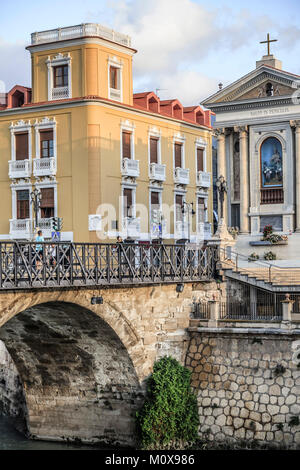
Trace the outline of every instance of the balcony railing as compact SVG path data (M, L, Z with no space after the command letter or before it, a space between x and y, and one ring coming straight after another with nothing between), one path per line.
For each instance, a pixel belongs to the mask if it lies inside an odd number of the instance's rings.
M149 171L149 175L150 179L157 181L165 181L166 177L166 166L165 164L151 163L150 166Z
M123 234L124 238L139 238L140 236L140 218L130 217L125 217L123 221Z
M56 173L56 159L53 157L49 158L37 158L33 160L33 172L34 176L54 176Z
M11 219L10 222L10 236L14 239L24 239L28 240L30 238L31 232L31 225L32 227L31 219Z
M150 230L151 239L156 239L163 238L165 237L167 233L167 229L166 220L163 220L160 224L158 223L151 223Z
M84 37L92 37L97 36L123 45L129 47L131 46L131 38L128 36L101 25L93 23L87 23L68 27L54 29L40 32L36 32L31 34L31 44L33 45L45 43L54 42L77 38Z
M185 169L178 167L174 169L174 182L178 184L188 185L189 183L189 169Z
M175 235L174 233L175 239L188 239L189 237L189 231L188 222L186 221L176 221L175 228Z
M211 174L207 172L202 171L198 171L197 174L196 178L196 182L197 186L205 188L209 188L211 185Z
M57 100L70 98L70 90L68 86L64 86L66 87L62 87L52 88L52 100Z
M111 88L109 90L109 98L112 100L120 101L121 99L121 91L117 89Z
M18 178L27 178L31 176L32 167L31 164L31 160L27 159L25 160L17 160L9 161L9 177L13 179Z
M44 219L39 219L38 223L38 227L43 233L43 237L46 239L51 238L52 226L52 218L42 218Z
M127 158L123 158L122 163L122 176L135 177L135 178L139 176L139 162L140 161Z
M197 238L201 240L209 240L211 237L211 223L207 222L199 222L197 225Z
M284 202L284 193L282 188L267 188L265 189L261 189L261 204L280 204Z

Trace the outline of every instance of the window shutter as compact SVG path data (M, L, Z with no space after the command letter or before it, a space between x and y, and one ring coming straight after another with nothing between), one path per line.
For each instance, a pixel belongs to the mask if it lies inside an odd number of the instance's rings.
M118 89L118 69L115 67L111 66L110 69L110 88L114 89Z
M123 155L123 158L126 158L131 159L131 134L132 133L123 131L122 134Z
M47 207L50 208L54 207L54 188L44 188L42 189L41 190L41 198L40 207L43 208Z
M159 193L157 192L152 191L151 194L151 206L159 206Z
M176 143L175 144L175 168L182 168L182 144Z
M19 134L15 134L16 152L16 160L23 160L28 159L28 133L21 133Z
M203 149L199 148L197 148L197 171L204 171L204 153Z
M156 138L150 137L150 163L158 163L158 139Z
M176 195L176 221L181 221L183 218L182 210L183 200L183 196L181 195Z
M17 191L17 219L25 219L29 218L29 191L27 190L23 190L21 191Z

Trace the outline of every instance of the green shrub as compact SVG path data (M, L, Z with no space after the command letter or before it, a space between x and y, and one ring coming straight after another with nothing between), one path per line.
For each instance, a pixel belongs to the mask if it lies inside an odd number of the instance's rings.
M173 358L165 356L154 364L153 372L147 383L147 394L146 399L142 408L137 414L137 429L141 448L147 449L184 448L196 441L199 422L198 414L197 401L196 397L192 391L190 382L191 376L191 372L186 368L182 366Z

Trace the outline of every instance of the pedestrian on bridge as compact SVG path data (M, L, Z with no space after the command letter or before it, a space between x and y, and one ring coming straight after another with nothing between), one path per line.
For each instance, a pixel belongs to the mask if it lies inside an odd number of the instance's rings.
M39 244L42 242L44 242L44 238L42 234L42 230L39 230L36 237L36 242L38 242L36 245L37 262L36 264L38 268L40 268L42 264L43 254L43 245Z

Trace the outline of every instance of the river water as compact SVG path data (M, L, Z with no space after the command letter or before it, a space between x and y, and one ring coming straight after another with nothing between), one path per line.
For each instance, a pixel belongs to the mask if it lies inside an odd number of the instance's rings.
M24 435L20 433L13 427L13 423L11 419L7 417L0 415L0 451L3 450L100 450L112 450L107 448L98 446L77 445L65 443L60 443L43 441L31 440L27 439Z

